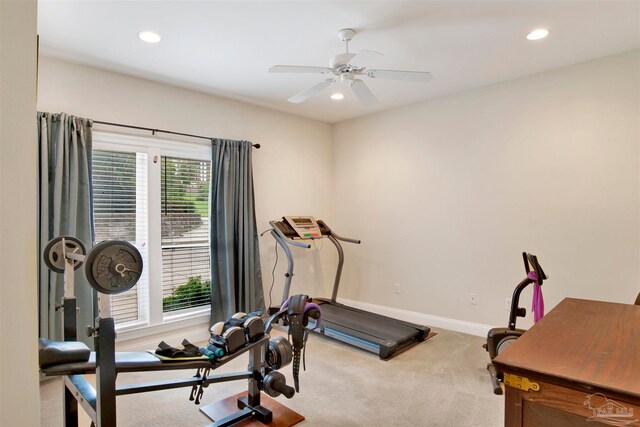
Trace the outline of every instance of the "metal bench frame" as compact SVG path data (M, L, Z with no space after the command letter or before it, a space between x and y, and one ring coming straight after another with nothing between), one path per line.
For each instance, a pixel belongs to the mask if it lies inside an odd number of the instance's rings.
M248 393L246 397L241 397L238 402L239 411L210 425L218 427L229 426L248 418L255 418L265 424L272 421L272 412L260 405L260 382L266 372L265 355L268 350L270 336L266 334L233 354L203 365L193 377L137 384L117 386L116 381L118 369L115 359L115 325L113 317L96 318L96 326L90 329L94 338L96 355L95 360L96 388L92 386L82 374L74 373L64 375L64 426L69 427L78 427L78 404L92 420L92 424L98 427L111 427L117 424L116 396L187 387L192 387L190 399L198 404L204 388L213 383L248 379ZM76 297L64 297L61 305L64 319L64 341L77 341L76 304ZM249 354L248 370L239 372L208 376L209 372L245 353ZM172 364L170 369L193 369L193 364L178 362L166 362ZM157 370L156 369L140 369L140 372Z

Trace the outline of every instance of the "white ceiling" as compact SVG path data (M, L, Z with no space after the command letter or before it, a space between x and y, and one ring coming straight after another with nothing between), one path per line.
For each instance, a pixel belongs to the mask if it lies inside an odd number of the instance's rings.
M640 47L640 1L325 1L76 1L40 0L38 22L41 50L44 54L227 97L328 122L335 122L544 71ZM268 68L275 64L327 66L330 57L344 51L344 45L336 36L338 29L352 27L359 32L350 44L350 51L368 49L383 52L384 56L369 64L369 68L431 71L434 79L429 83L403 82L367 79L367 84L381 101L374 107L361 107L348 91L343 101L330 100L330 90L302 104L289 104L286 99L320 81L325 76L308 74L300 75L268 74ZM137 39L138 32L147 28L163 35L162 43L151 46ZM550 36L543 41L531 42L525 39L527 32L539 27L549 28Z

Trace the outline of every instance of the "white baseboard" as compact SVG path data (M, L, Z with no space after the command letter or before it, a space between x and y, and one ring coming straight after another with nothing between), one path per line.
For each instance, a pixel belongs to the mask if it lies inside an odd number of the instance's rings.
M160 342L164 341L173 346L179 345L185 339L194 344L209 340L210 334L208 328L208 322L189 327L168 331L163 333L150 335L116 342L116 351L138 351L155 350Z
M445 329L464 333L477 336L486 337L488 332L492 327L487 325L459 320L431 315L368 303L340 298L338 302L360 309L372 312L386 316L410 322L435 328Z

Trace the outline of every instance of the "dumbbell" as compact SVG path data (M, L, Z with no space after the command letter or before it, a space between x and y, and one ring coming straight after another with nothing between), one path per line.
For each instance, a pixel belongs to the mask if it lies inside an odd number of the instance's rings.
M225 352L223 348L219 348L211 345L210 343L207 347L200 347L199 350L201 354L207 357L212 361L220 358L224 356Z

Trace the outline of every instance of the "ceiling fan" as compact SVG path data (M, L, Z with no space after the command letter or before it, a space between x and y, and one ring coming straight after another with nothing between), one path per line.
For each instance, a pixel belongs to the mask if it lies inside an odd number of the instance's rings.
M337 82L344 82L348 84L359 101L365 106L371 106L376 104L378 100L365 83L365 82L357 77L364 76L371 78L424 82L430 81L432 76L430 72L368 69L364 64L373 57L383 55L378 52L365 49L356 54L349 52L349 42L357 33L352 29L347 28L338 31L338 36L346 45L346 52L332 57L329 62L329 67L302 66L288 65L274 65L269 69L269 73L314 73L330 75L330 77L288 99L289 103L302 103Z

